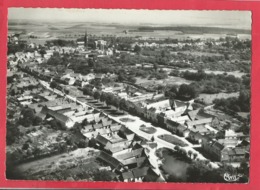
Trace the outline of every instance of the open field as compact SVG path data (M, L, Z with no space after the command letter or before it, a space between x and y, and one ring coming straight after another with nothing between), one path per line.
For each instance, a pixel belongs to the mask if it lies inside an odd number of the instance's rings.
M188 26L186 29L158 30L149 31L143 30L137 30L141 25L133 25L111 24L102 23L100 24L96 24L89 22L82 22L66 23L52 22L48 23L44 22L37 22L29 20L24 21L16 20L9 20L8 27L8 33L22 33L22 39L28 40L32 42L41 43L45 40L49 40L59 38L71 40L84 36L86 29L89 35L95 35L99 36L114 35L122 37L124 36L129 37L134 37L138 36L146 38L167 38L171 36L176 39L186 39L191 38L196 39L198 38L203 39L212 38L217 39L221 37L226 37L230 32L231 31L221 32L217 32L213 29L215 32L207 33L202 33L200 28L196 28L190 31ZM246 31L232 30L231 32L237 34L240 38L247 39L251 39L250 31ZM28 39L28 35L33 35L39 37L35 39ZM126 33L123 31L129 31Z
M205 52L197 51L181 51L180 53L186 54L186 55L201 56L224 56L222 54L218 53Z
M148 78L144 78L136 77L137 81L136 80L136 84L140 85L144 87L154 86L161 85L165 86L166 85L171 84L169 85L174 85L189 84L193 82L194 81L187 80L183 78L179 77L169 76L168 78L161 80L153 79L149 80Z
M207 104L212 104L215 99L222 99L220 98L226 99L232 97L238 97L239 95L239 93L237 92L233 92L235 93L226 93L210 94L203 94L203 93L199 95L198 99L199 99L206 103Z
M205 73L209 74L212 73L216 75L218 74L222 74L227 73L227 75L232 75L236 77L240 78L244 75L245 75L247 74L239 71L226 72L224 71L215 71L209 70L205 70L204 69ZM197 70L191 69L181 69L178 71L183 72L187 71L192 72L197 72Z

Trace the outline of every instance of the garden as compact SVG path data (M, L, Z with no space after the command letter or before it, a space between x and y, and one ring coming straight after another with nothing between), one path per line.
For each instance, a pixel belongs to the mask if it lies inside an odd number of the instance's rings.
M153 134L157 131L156 128L152 127L146 127L145 125L141 125L139 129L140 130L144 132L149 134Z
M169 143L183 147L188 146L188 144L187 144L180 139L174 136L166 134L162 135L160 135L157 137Z
M126 118L122 118L119 120L126 123L129 122L134 122L135 120L134 119L125 117Z

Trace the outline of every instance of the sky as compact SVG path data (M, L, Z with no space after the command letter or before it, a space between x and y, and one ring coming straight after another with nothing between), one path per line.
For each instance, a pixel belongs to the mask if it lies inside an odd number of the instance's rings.
M232 28L251 29L251 11L207 11L175 10L149 10L105 9L78 9L44 8L8 8L8 19L28 19L37 21L62 22L86 22L109 23L132 24L148 24L173 25L189 25L208 26L212 26Z

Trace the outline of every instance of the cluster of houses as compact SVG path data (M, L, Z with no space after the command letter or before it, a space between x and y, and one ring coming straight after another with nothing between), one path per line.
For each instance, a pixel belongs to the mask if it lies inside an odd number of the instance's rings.
M243 160L247 160L249 152L249 137L241 132L236 132L231 129L224 129L221 122L218 117L218 116L211 113L212 106L195 109L193 107L194 100L187 101L183 101L171 99L163 99L163 94L147 93L140 93L136 96L125 96L126 109L160 126L177 135L184 137L194 144L201 146L202 150L211 156L217 161L230 162L238 162ZM112 94L116 96L122 93L113 90ZM248 142L246 146L241 146L244 141ZM218 135L224 132L224 135Z
M194 45L199 47L203 47L205 44L205 42L204 41L200 41L193 43L181 41L180 42L174 43L164 43L148 42L136 42L131 44L131 46L133 49L136 45L142 47L158 48L163 47L170 47L174 48L178 47L181 48L188 45L189 46L194 46Z
M47 56L43 57L38 51L33 51L35 52L17 52L14 54L9 54L8 57L8 64L12 65L16 65L29 62L33 62L41 64L42 63L48 59L52 54L51 55L47 54L44 54Z
M73 101L55 94L51 91L50 91L35 87L34 93L27 96L21 95L16 96L19 103L31 109L37 117L48 123L54 120L65 129L69 129L74 127L78 122L82 127L81 134L83 135L92 142L92 146L100 150L98 160L106 165L117 174L118 180L125 181L148 181L152 179L160 180L160 174L157 173L154 167L149 161L149 157L142 145L145 144L145 140L138 136L123 125L113 120L103 113L87 105L89 99L85 97L79 97L80 101L86 103L86 106L80 105ZM36 139L44 134L43 129L37 129L27 134L25 138ZM53 138L49 141L54 142L50 145L46 143L40 146L46 149L42 152L46 153L57 149ZM27 98L28 104L24 105L22 98ZM24 127L20 126L21 130L26 130ZM66 142L62 136L63 142L66 146ZM56 134L55 139L58 138Z
M132 181L136 182L151 181L151 179L156 181L161 179L154 166L150 163L148 154L145 150L142 145L146 144L145 140L138 136L128 128L114 121L104 114L100 114L98 120L89 124L85 125L81 132L85 137L93 139L95 148L102 150L98 157L98 161L99 160L109 166L110 166L111 170L117 174L118 180L127 182Z
M69 85L73 85L77 84L82 87L83 87L88 84L89 84L90 81L95 80L102 80L104 78L108 78L112 79L117 78L117 75L113 73L101 74L90 73L86 75L83 75L78 73L74 73L74 71L70 69L66 69L64 73L65 74L61 76L60 80L61 80L65 83Z

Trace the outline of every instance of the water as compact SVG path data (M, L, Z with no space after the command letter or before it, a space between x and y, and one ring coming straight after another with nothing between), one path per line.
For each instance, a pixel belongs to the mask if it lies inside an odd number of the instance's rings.
M170 151L171 150L165 149L163 151L163 158L165 159L162 167L163 169L166 173L171 175L171 174L183 180L186 180L186 172L189 165L189 163L182 160L180 159L182 158L178 158L178 156Z

